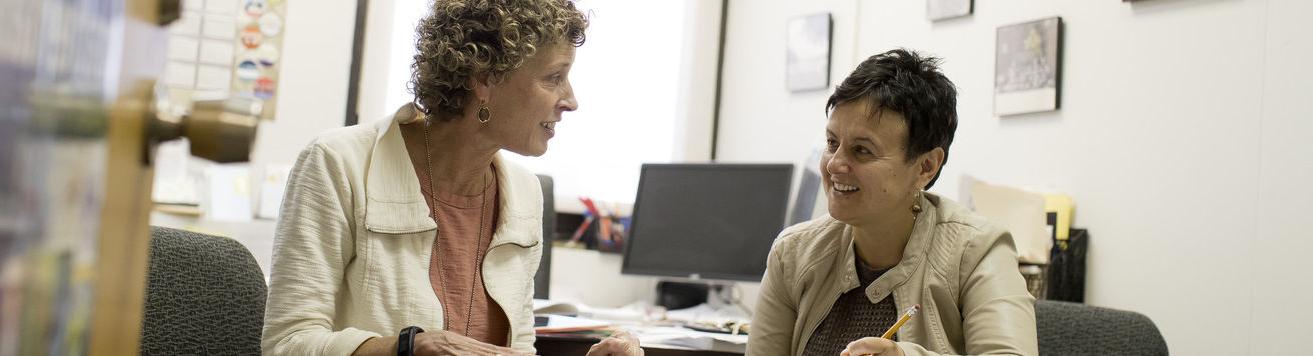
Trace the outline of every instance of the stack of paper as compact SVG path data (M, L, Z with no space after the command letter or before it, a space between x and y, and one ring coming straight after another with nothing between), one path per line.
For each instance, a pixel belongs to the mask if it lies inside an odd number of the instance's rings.
M596 320L558 315L544 315L548 319L545 326L535 326L535 333L561 333L585 331L601 329L611 326L611 323Z
M1047 264L1052 244L1051 231L1046 221L1046 201L1043 195L1005 186L977 182L970 187L970 201L974 205L975 211L1011 232L1017 249L1019 262L1035 264Z

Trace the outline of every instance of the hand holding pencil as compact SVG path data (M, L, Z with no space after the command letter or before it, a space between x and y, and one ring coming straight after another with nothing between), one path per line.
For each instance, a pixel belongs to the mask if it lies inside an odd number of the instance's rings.
M892 339L896 332L920 310L921 306L918 304L910 308L901 316L897 322L893 325L879 337L867 337L851 342L841 354L841 356L900 356L904 355L902 351Z

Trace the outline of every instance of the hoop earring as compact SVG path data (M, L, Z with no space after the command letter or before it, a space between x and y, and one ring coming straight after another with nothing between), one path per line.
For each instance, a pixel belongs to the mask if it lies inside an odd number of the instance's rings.
M479 123L485 124L489 122L491 118L491 114L490 109L486 104L481 104L480 108L478 109L477 116Z

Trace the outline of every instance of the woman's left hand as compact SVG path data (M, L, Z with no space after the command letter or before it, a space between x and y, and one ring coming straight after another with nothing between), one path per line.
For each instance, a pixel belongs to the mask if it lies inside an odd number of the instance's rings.
M876 356L904 356L903 352L894 341L888 339L876 337L867 337L851 342L841 354L841 356L865 356L869 355Z
M586 356L643 356L644 352L640 345L639 340L631 334L625 331L618 331L609 337L592 346Z

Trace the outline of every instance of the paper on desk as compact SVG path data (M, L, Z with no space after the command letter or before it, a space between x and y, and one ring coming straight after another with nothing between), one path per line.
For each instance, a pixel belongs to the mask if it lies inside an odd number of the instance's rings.
M573 304L564 302L552 301L544 299L533 299L532 304L533 310L535 315L555 314L558 315L577 315L579 312L579 307Z
M291 165L279 164L271 164L264 167L263 177L260 182L260 194L257 217L268 219L276 219L278 216L291 168Z
M976 212L1011 232L1017 249L1019 262L1045 265L1048 261L1052 243L1046 222L1045 199L1043 195L1005 186L997 185L977 181L970 188L971 202Z
M244 165L213 165L206 168L206 194L203 209L207 219L219 221L250 221L252 217L249 169Z
M656 326L631 326L625 328L636 336L644 346L673 346L701 350L707 350L742 353L745 349L749 338L747 334L735 335L703 332L680 327Z
M607 322L596 320L558 315L545 315L548 319L547 326L535 327L535 333L559 333L585 331L603 329L612 325Z

